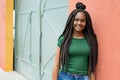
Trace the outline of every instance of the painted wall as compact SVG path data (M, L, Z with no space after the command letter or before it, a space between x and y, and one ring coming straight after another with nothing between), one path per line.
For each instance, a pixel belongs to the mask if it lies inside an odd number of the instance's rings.
M12 71L13 69L13 20L12 22L13 14L13 0L6 0L8 1L4 0L1 0L0 7L0 66L3 70L8 71Z
M1 0L0 5L0 67L3 68L4 68L5 62L5 28L6 30L5 25L6 25L5 22L5 10L6 6L5 5L6 1L5 0Z
M12 71L13 69L13 0L6 0L6 16L5 14L6 18L6 36L5 34L6 39L5 42L6 40L5 53L5 69L3 70L8 71Z
M83 2L87 6L87 10L90 14L92 18L93 25L95 33L97 34L99 45L99 50L97 72L97 80L119 80L120 72L120 36L119 38L120 30L120 1L116 0L112 1L114 0L105 1L105 0L74 0L69 0L70 7L69 8L69 13L74 7L76 2L79 1Z

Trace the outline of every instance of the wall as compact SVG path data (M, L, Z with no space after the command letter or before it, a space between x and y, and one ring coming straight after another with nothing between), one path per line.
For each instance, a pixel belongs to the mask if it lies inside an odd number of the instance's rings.
M5 0L1 0L0 5L0 67L3 68L4 68L5 62L5 28L6 30L5 25L5 10L6 6L5 5L6 1Z
M0 66L3 70L8 71L12 71L13 69L13 30L12 32L13 28L13 20L12 22L13 14L13 0L9 0L5 1L7 0L2 0L0 4Z
M6 40L6 44L5 51L6 51L5 54L5 71L12 71L13 69L13 0L6 0L6 36L5 34L6 39L5 42Z
M112 1L114 0L105 1L105 0L74 0L69 0L70 7L69 8L69 13L73 9L76 2L79 1L83 2L87 6L87 10L90 14L92 18L94 30L97 35L99 44L99 50L97 70L97 80L119 80L120 70L120 36L119 38L120 30L120 12L120 1L116 0Z

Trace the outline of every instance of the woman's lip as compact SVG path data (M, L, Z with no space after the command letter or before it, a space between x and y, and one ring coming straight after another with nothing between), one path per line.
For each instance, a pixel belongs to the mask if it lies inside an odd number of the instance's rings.
M81 28L81 26L76 26L77 28Z
M75 27L78 28L82 28L80 27Z
M80 25L74 25L74 27L78 28L82 28L82 26Z
M77 27L74 29L79 29L77 30L81 29L81 27Z

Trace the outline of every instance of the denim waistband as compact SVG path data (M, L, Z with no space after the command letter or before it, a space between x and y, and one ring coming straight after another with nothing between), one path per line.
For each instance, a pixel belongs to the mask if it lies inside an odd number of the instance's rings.
M62 71L60 71L60 73L69 75L76 76L88 76L88 74L76 74L68 72Z
M58 80L89 80L89 79L88 75L75 74L72 74L68 72L60 71L59 73Z

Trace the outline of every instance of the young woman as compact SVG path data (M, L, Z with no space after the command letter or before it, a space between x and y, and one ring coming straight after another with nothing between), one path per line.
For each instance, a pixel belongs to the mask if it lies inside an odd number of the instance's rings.
M53 71L52 80L96 80L95 75L96 67L97 63L98 51L98 47L97 38L94 32L92 26L92 22L89 14L86 10L85 11L86 7L83 3L79 2L76 5L76 9L72 11L67 20L65 28L63 32L59 38L58 41L56 53L54 66Z

